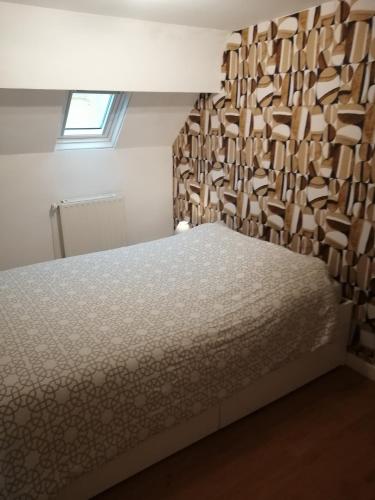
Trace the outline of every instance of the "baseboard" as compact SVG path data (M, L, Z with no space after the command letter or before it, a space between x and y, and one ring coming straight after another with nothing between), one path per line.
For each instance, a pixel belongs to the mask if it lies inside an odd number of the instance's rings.
M369 363L363 360L357 356L351 353L347 353L346 357L345 364L349 367L363 375L369 379L375 381L375 365Z

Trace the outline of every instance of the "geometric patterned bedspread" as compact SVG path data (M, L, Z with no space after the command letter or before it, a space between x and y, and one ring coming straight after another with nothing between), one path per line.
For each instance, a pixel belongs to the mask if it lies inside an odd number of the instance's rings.
M66 485L84 473L92 471L151 436L197 415L267 373L332 340L337 314L338 298L322 260L299 255L278 246L234 232L219 223L203 225L179 235L143 244L0 272L0 499L50 499Z

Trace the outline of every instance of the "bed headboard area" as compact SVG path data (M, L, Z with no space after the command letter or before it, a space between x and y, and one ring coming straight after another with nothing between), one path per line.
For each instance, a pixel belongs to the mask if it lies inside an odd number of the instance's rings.
M228 226L245 234L267 240L304 254L312 254L325 260L332 275L341 283L344 296L354 301L356 322L369 322L375 329L375 264L374 260L375 196L375 0L347 0L329 2L289 16L265 22L233 33L225 51L223 61L224 82L222 92L214 95L201 94L175 142L173 148L174 172L174 211L175 223L188 217L193 225L223 219Z

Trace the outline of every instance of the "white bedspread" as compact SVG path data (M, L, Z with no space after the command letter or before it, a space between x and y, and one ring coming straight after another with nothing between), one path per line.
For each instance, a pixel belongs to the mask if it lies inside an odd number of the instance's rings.
M270 371L330 341L335 324L338 299L323 262L315 258L302 256L277 246L236 233L219 224L208 224L179 235L145 244L30 266L0 273L0 499L49 499L73 478L96 468L150 436L191 418Z

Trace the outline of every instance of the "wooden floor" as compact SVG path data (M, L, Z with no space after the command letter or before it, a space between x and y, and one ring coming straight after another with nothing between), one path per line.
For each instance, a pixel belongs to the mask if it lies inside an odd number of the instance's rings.
M96 500L291 500L375 500L375 384L347 368L339 368L303 388L180 452L98 496Z

